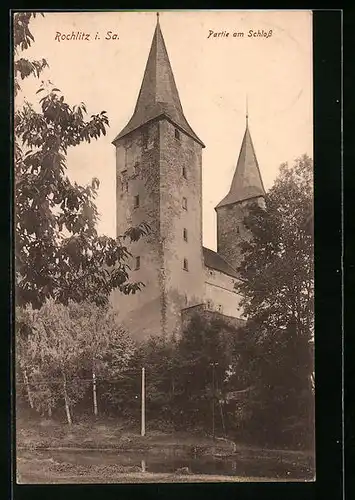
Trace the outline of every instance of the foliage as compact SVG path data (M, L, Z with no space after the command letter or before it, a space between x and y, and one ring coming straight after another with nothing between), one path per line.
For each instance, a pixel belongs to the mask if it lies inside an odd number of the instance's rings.
M148 233L149 228L145 223L129 229L118 240L98 235L96 228L99 216L94 202L99 188L99 180L95 178L87 186L80 186L66 175L66 156L69 148L97 139L105 135L109 122L105 111L89 116L83 103L72 106L67 104L60 90L42 83L37 93L40 97L38 110L28 102L15 111L14 122L15 198L16 280L18 305L29 303L39 308L49 296L66 305L69 300L80 301L88 300L99 305L107 304L109 295L113 289L119 289L123 294L135 293L143 283L129 283L127 258L131 255L126 244ZM26 50L34 40L29 28L30 18L36 14L19 13L14 15L14 45L17 58L14 63L16 91L20 89L18 79L33 75L38 77L47 64L45 60L32 62L18 56L19 50Z
M109 308L99 307L94 304L84 303L78 304L70 301L67 307L50 299L36 311L29 305L24 308L17 308L17 321L18 325L16 353L18 381L22 384L22 380L25 370L35 409L42 412L47 410L49 406L53 409L62 405L64 394L63 379L70 409L85 398L91 385L90 378L94 369L99 377L114 378L125 369L134 352L135 345L125 331L118 326L113 311Z
M135 345L125 330L119 326L117 318L111 306L102 307L88 302L77 303L70 301L68 305L69 316L75 324L75 328L79 333L81 346L83 354L83 361L81 364L81 368L90 372L94 368L97 375L100 376L111 377L126 368L131 357L135 349Z
M291 166L284 164L280 166L280 175L266 197L266 210L256 205L252 207L245 222L254 237L243 245L244 260L239 270L242 281L237 287L243 298L242 304L246 315L261 324L267 323L268 328L286 328L291 322L295 323L298 333L310 336L313 326L313 274L314 270L312 234L307 230L307 223L313 207L312 178L313 165L310 158L304 155Z
M232 362L232 350L238 333L222 321L211 321L194 316L180 338L152 337L139 345L119 386L121 390L112 390L112 409L117 408L127 417L139 422L141 382L141 368L145 367L146 381L146 408L147 422L159 422L159 428L163 425L178 430L199 430L211 435L214 426L216 432L224 432L228 417L224 403L226 393L234 388L233 381L228 379L227 374ZM221 415L221 406L223 414L223 422Z
M244 404L244 410L249 416L248 431L255 440L262 440L270 445L281 444L296 446L313 446L313 396L312 386L313 364L313 270L313 238L308 226L313 204L313 167L311 159L305 155L296 160L293 166L285 164L280 167L280 173L274 185L266 196L266 207L252 206L245 222L254 237L243 244L244 259L239 269L243 280L237 287L243 298L242 303L248 320L246 334L247 343L254 351L254 369L250 371L250 384L253 390Z
M226 372L230 364L226 340L223 334L224 324L218 321L211 321L210 323L198 316L193 316L179 343L179 383L180 395L177 399L178 406L183 409L189 419L197 425L206 424L211 430L213 426L212 417L214 406L218 402L217 393L223 398L225 384Z
M29 48L34 40L34 38L29 28L29 24L32 18L36 18L36 12L22 12L20 13L16 13L13 18L13 42L15 55L18 56L20 52ZM15 96L20 89L20 86L17 78L19 75L22 80L31 75L38 77L41 73L48 65L47 61L44 59L37 61L30 61L21 57L17 57L14 62L14 69L15 77L14 86ZM43 13L40 14L44 17Z
M67 386L68 392L68 400L70 407L82 398L84 392L84 387L76 382L75 377L77 375L78 363L82 355L82 349L78 338L78 334L70 317L68 309L63 304L56 304L53 300L49 300L38 310L33 310L31 306L27 306L21 320L26 323L31 333L23 340L19 334L17 338L18 345L16 353L19 360L19 366L26 369L28 378L32 387L35 408L41 411L48 408L49 403L53 406L61 397L63 390L62 384L64 379L69 382Z

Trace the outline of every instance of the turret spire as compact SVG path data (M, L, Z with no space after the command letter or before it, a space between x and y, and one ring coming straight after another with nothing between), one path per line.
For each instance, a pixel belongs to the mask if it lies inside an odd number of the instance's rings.
M246 112L246 127L236 168L229 192L216 207L217 208L249 199L261 196L265 196L265 191L262 180L259 167L249 129L248 124L248 106Z
M159 20L159 14L157 11L157 22L140 90L133 115L129 122L126 126L115 139L112 143L148 122L159 117L164 116L172 122L204 147L204 145L194 132L185 118L164 40L161 30Z

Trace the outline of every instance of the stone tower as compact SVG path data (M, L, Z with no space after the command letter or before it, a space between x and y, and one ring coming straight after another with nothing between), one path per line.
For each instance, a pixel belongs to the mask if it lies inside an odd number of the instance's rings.
M113 141L116 151L116 171L117 235L122 235L127 228L145 221L150 225L150 234L131 245L132 251L130 281L142 281L145 285L141 292L127 296L117 293L113 297L114 306L118 309L124 324L133 336L139 339L150 335L179 333L181 328L181 309L201 303L203 295L202 212L202 149L204 145L194 132L185 118L158 18L136 106L131 119Z
M215 208L217 215L217 252L223 257L236 269L240 264L241 260L240 243L250 237L250 235L244 224L244 219L251 204L256 202L263 207L265 192L248 124L248 112L246 115L246 127L237 164L229 192Z

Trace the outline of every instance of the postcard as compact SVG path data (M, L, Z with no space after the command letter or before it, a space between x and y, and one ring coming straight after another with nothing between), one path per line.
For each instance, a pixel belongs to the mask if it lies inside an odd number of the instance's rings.
M157 11L113 11L13 12L15 245L16 303L15 359L16 409L16 471L18 484L69 483L302 482L315 480L314 407L313 147L312 12L307 10L281 11L162 10Z

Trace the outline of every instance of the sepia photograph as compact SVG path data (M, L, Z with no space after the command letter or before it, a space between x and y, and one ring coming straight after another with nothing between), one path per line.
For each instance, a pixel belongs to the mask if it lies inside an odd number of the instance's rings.
M120 11L12 12L13 95L15 306L13 383L15 388L15 466L17 484L292 482L315 482L315 437L313 171L313 77L312 12L308 10L200 10Z

